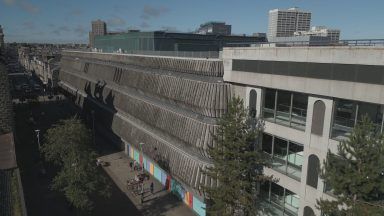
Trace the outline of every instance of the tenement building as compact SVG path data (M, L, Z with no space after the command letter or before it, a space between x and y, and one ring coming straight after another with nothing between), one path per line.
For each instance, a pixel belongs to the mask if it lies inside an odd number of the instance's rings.
M257 115L265 119L265 127L261 141L261 149L272 158L273 164L271 168L265 168L266 174L271 174L277 178L278 182L261 185L261 192L267 206L271 207L276 215L298 215L303 216L321 215L320 211L316 209L316 200L320 198L332 198L331 192L319 176L317 167L321 165L326 156L328 149L335 153L339 142L345 138L360 119L362 115L368 114L379 131L383 131L384 85L384 48L360 47L296 47L264 48L250 47L248 48L225 48L223 52L224 72L224 82L230 83L234 94L240 95L245 101L249 108L256 111Z

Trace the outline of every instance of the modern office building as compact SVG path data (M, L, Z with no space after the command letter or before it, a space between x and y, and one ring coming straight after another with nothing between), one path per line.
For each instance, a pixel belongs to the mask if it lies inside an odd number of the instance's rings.
M209 51L218 52L225 46L234 46L234 44L243 43L251 43L266 42L266 38L263 36L246 36L224 35L217 35L207 34L207 35L187 33L175 33L160 31L156 31L152 32L130 32L115 34L110 34L98 36L95 37L94 47L99 51L106 52L112 52L131 53L155 51L181 52L197 52L195 51L204 52Z
M107 33L107 27L105 22L100 20L95 20L97 21L92 21L92 28L90 33L89 31L89 43L90 47L93 47L94 45L95 36L102 35L106 35Z
M363 115L368 114L373 121L379 131L383 131L384 89L384 49L367 47L286 47L264 48L250 47L248 48L224 48L223 54L224 70L224 81L231 84L232 91L243 98L250 109L256 110L257 114L265 120L265 128L261 141L261 149L272 158L273 164L271 168L265 168L265 173L275 176L279 181L275 183L268 183L261 186L262 196L275 215L321 216L321 212L316 209L316 200L320 198L331 199L332 193L319 176L318 166L322 164L328 150L336 152L339 141L344 140Z
M224 22L206 22L208 23L201 24L199 28L196 32L198 34L205 34L222 35L231 35L231 25L228 25Z
M311 12L303 11L297 8L291 8L287 9L274 9L269 11L268 35L268 41L276 37L287 37L294 36L294 32L299 31L307 31L310 29L311 17Z

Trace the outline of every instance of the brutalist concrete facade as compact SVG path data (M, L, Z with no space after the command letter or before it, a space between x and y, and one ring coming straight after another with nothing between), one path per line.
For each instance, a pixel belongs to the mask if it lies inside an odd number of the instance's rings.
M104 129L111 132L111 137L122 144L127 143L138 149L142 148L143 153L150 156L173 176L188 187L198 189L203 185L209 185L214 184L201 171L212 164L207 155L207 149L214 144L212 135L217 128L216 120L226 112L227 104L231 94L230 84L223 83L223 68L222 61L218 59L199 59L119 54L110 54L68 51L63 53L61 61L60 81L59 85L73 96L73 100L87 112L94 110L95 119L104 125ZM146 144L140 146L140 142Z

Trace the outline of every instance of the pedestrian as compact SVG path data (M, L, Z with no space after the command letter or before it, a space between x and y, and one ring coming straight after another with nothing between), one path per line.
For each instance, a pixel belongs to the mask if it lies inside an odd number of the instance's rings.
M131 171L133 170L133 162L131 160L129 164Z
M155 193L154 192L154 184L155 183L151 182L150 187L151 194Z
M97 167L99 167L101 164L101 160L98 158L96 162Z

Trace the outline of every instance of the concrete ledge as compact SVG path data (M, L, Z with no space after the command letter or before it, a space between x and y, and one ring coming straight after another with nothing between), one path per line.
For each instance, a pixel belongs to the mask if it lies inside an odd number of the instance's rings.
M76 58L92 58L109 62L117 62L126 64L131 65L141 66L151 68L155 68L176 71L184 73L189 73L196 74L204 76L212 76L223 77L223 65L221 59L199 59L175 57L153 56L140 55L122 54L100 53L85 52L73 51L63 51L62 53L63 57L68 56Z

